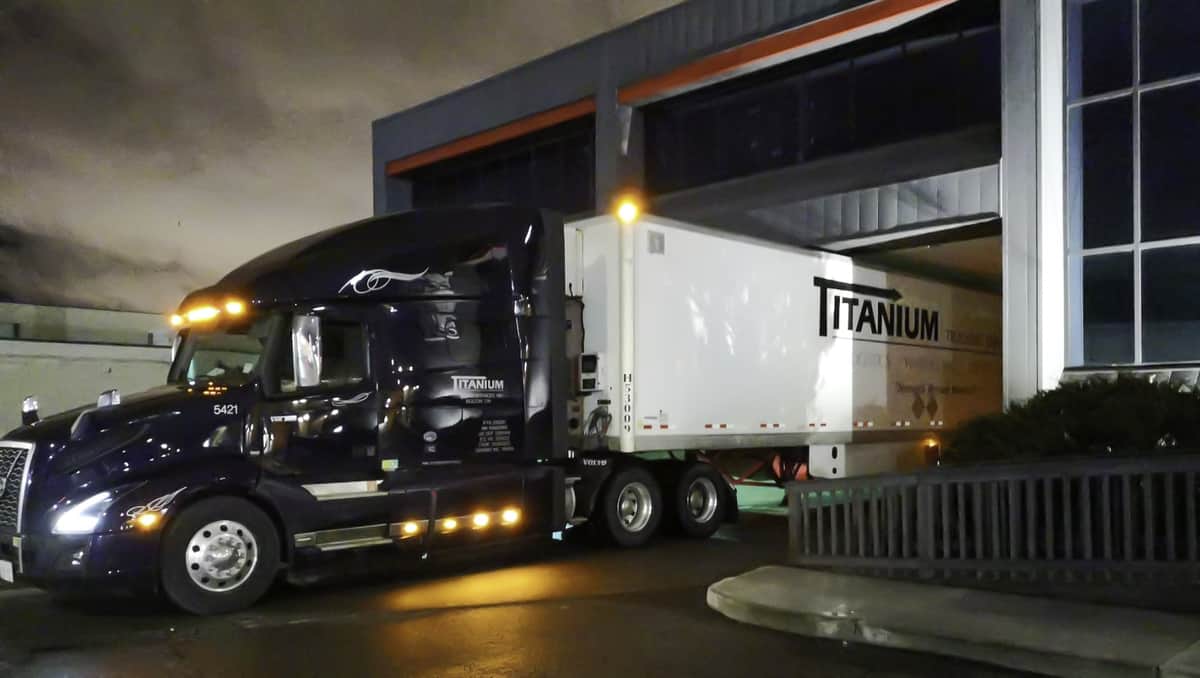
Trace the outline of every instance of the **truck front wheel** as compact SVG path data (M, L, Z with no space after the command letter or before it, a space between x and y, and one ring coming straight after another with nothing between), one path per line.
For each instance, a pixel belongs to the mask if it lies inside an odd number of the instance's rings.
M191 613L205 615L230 612L249 607L270 588L280 561L278 541L273 523L263 512L246 500L233 497L214 497L186 507L181 514L168 524L163 538L161 560L161 582L166 597L177 606Z
M596 508L596 523L602 530L604 536L622 547L633 547L643 545L654 535L661 519L663 501L660 488L653 475L640 466L629 466L615 472L610 479Z

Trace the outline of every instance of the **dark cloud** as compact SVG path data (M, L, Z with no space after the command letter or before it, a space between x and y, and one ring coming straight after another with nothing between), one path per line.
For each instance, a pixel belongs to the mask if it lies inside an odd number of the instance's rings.
M370 213L369 121L428 99L672 4L676 0L435 0L335 2L331 0L47 1L0 1L0 220L15 228L0 234L10 245L0 247L0 266L13 251L23 252L11 262L21 274L0 278L5 292L20 299L89 303L156 310L170 308L187 287L210 281L238 263L280 242Z
M93 307L129 309L128 299L139 297L147 287L160 293L179 297L203 283L203 278L178 262L139 258L136 253L120 254L55 237L35 233L0 223L0 300L47 304L66 304Z

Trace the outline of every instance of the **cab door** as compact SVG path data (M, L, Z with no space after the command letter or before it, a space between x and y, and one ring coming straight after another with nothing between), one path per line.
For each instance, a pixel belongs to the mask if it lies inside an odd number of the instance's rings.
M381 366L379 381L383 407L380 444L383 456L394 465L393 486L398 490L423 492L420 499L414 498L409 509L428 506L430 533L425 543L430 549L448 548L520 536L521 527L494 524L485 529L444 530L440 528L448 518L462 527L479 512L495 516L510 508L527 514L525 495L526 476L532 467L520 458L524 442L524 380L521 318L514 317L511 302L486 304L474 299L390 301L380 319L380 334L392 355Z
M260 451L264 487L288 506L297 547L315 547L325 550L387 542L391 510L384 471L379 458L378 426L380 406L372 355L378 351L370 331L370 307L328 309L319 307L295 312L282 323L283 328L271 351L271 359L263 379L263 398L254 419L261 432Z

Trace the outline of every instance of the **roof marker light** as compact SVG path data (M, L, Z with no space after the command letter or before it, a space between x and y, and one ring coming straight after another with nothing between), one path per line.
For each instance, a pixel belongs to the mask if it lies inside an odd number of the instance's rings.
M638 217L641 210L636 200L631 197L625 197L620 200L615 211L617 217L620 222L625 225L631 225Z
M210 306L202 306L188 310L185 315L188 322L201 322L211 320L217 317L220 312L216 307Z

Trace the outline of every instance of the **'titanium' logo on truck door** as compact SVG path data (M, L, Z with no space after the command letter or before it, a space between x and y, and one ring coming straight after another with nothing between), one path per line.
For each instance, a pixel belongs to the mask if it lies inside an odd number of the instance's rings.
M483 376L451 376L453 386L456 391L470 393L502 393L505 389L503 379L490 378Z
M819 336L828 336L831 324L834 331L843 329L853 332L888 337L935 342L939 340L939 311L896 303L903 297L898 290L837 281L814 276L814 286L820 289L819 314ZM849 293L855 296L846 296L838 292Z

